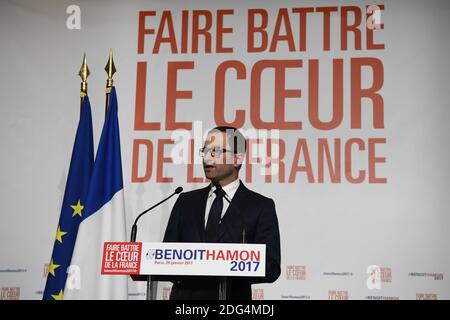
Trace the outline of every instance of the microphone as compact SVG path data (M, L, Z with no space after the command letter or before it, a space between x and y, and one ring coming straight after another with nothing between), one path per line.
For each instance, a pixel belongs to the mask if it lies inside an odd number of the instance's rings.
M243 216L238 208L232 204L232 202L228 197L227 193L223 190L222 186L218 183L214 183L215 186L218 191L222 196L228 202L230 207L232 208L237 212L241 219L242 229L242 243L246 243L246 230L244 221Z
M132 227L131 234L131 238L130 242L134 242L136 241L137 229L137 223L141 216L142 216L151 210L155 208L161 204L168 200L172 197L177 194L180 194L183 190L184 189L180 186L175 189L175 190L170 196L164 199L151 207L144 211L140 214L136 218Z

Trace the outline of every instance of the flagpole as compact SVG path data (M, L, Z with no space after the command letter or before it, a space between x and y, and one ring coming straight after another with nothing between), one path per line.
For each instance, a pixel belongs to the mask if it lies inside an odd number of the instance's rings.
M105 112L105 117L109 103L110 95L113 84L113 76L116 71L115 65L114 65L112 49L111 50L110 48L108 61L105 67L105 70L107 74L106 87L106 91Z
M87 63L86 53L84 53L83 60L81 67L78 74L80 77L82 81L81 80L80 95L80 115L83 101L83 99L87 94L88 90L88 86L87 79L90 74L90 72Z

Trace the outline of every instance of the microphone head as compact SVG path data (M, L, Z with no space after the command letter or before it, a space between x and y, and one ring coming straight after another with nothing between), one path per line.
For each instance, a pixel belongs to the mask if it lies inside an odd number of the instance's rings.
M223 190L222 186L218 183L213 185L215 186L217 191L218 191L218 195L219 194L223 197L227 196L226 192Z
M178 194L182 192L183 190L184 189L180 186L176 188L175 193L176 194Z
M223 189L221 185L219 184L221 183L216 182L212 182L212 183L216 188L217 189L222 190Z

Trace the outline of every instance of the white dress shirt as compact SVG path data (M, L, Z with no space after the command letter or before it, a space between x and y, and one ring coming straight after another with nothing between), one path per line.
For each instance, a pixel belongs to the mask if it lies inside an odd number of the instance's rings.
M208 196L206 205L205 214L204 224L205 230L207 224L209 213L210 210L213 202L217 195L213 192L217 189L216 188L213 184L211 184L211 188ZM231 201L233 198L240 184L240 182L239 178L223 187L223 191L226 193L226 197ZM223 199L223 207L221 217L222 219L228 208L229 204L229 203L226 199Z

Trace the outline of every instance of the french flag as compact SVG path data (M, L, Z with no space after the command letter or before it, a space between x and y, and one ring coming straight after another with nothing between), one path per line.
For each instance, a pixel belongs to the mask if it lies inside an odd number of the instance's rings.
M64 300L83 299L127 299L128 294L127 285L127 275L101 275L101 268L103 246L104 242L119 242L126 241L126 227L122 171L117 98L115 88L112 87L106 116L89 185L86 201L82 215L82 220L80 224L64 292Z

